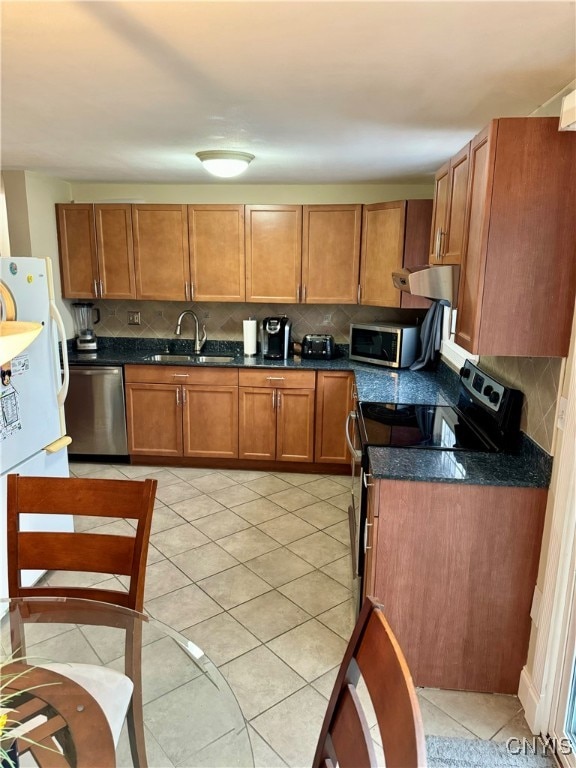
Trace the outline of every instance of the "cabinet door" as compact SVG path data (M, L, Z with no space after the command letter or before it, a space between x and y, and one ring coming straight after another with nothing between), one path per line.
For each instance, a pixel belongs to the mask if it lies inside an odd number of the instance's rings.
M319 371L317 375L316 394L315 447L315 461L347 464L351 461L346 439L345 430L347 417L353 406L352 390L354 383L354 374L346 371L330 372Z
M195 205L188 207L191 269L191 299L199 301L245 302L244 205Z
M137 299L186 301L190 299L189 249L188 239L187 205L139 205L132 205L133 230L136 273Z
M435 184L434 201L430 242L430 249L429 262L434 265L441 260L441 256L445 234L447 217L449 182L450 163L448 162L440 168L435 177Z
M238 458L238 386L200 385L183 385L183 400L184 456L226 458Z
M346 304L357 304L357 296L360 253L361 205L329 205L325 206L303 206L302 277L302 299L303 303Z
M246 263L246 302L266 302L273 301L289 303L298 303L300 296L301 278L302 206L248 205L245 209Z
M406 200L406 218L404 243L403 268L409 268L426 264L428 259L428 251L432 218L433 200L429 199ZM425 297L415 296L405 292L401 292L400 303L401 308L413 308L418 309L427 308L431 305L431 301Z
M92 204L56 204L62 292L64 298L92 299L97 297L98 293L97 279L98 275L96 241L94 222L94 210Z
M97 248L99 267L100 297L108 299L136 299L136 291L133 248L131 204L96 204L94 208Z
M455 338L457 343L470 352L474 352L478 341L484 284L485 262L488 236L489 208L493 179L493 171L496 146L497 121L493 121L490 125L471 141L467 238L465 258L460 277L456 331ZM506 302L505 292L501 301Z
M274 460L276 451L276 412L275 408L276 390L272 388L239 387L239 458L244 459Z
M441 260L443 264L461 264L464 245L468 182L470 147L470 142L450 161L450 166L446 234L443 238Z
M277 432L276 445L276 460L281 461L291 461L312 462L314 446L314 389L284 389L276 391Z
M392 272L402 268L405 228L405 220L406 204L404 200L395 202L364 205L360 289L360 303L364 305L396 307L400 306L400 293L394 286L392 280Z
M365 541L360 545L365 547L364 569L363 573L362 596L364 598L368 596L376 597L376 570L378 566L378 559L377 555L378 545L379 505L379 483L367 477L367 510L366 527L365 532L360 531Z
M181 387L174 385L128 383L126 387L126 411L129 453L139 455L181 456L183 447L182 428Z

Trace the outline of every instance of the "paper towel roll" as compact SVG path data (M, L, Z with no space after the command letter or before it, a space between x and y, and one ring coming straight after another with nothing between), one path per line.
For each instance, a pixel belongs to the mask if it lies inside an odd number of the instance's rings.
M244 356L252 356L256 355L257 347L257 321L254 319L243 320L243 330L244 352Z

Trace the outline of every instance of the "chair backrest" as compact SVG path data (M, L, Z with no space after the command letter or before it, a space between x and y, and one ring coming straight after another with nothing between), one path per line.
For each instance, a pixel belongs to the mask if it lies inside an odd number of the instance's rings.
M377 763L370 728L357 691L357 686L361 675L368 691L379 728L383 747L386 768L423 768L427 765L424 733L417 696L409 670L400 647L384 617L381 606L366 598L344 656L328 706L313 764L314 768L337 766L341 768L373 768Z
M22 477L17 475L8 475L7 492L8 585L9 597L43 596L72 597L104 601L141 611L143 606L146 561L157 480L136 481L77 478ZM137 520L135 536L77 532L22 531L20 524L21 514L91 516L106 518L124 518ZM21 583L21 571L35 569L86 572L130 576L128 592L95 587L41 586L24 587Z

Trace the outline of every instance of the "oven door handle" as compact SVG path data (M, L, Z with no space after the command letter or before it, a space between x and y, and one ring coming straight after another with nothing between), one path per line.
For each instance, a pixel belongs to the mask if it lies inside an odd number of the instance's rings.
M349 412L347 418L345 428L346 439L351 455L355 461L360 461L362 457L362 454L361 450L356 449L354 445L350 436L350 422L357 419L357 415L354 410Z

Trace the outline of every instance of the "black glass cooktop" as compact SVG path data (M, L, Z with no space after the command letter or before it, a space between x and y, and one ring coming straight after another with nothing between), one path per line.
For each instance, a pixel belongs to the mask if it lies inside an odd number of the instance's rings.
M450 450L459 450L492 452L499 449L453 406L401 404L362 402L359 405L359 423L360 435L363 445Z

